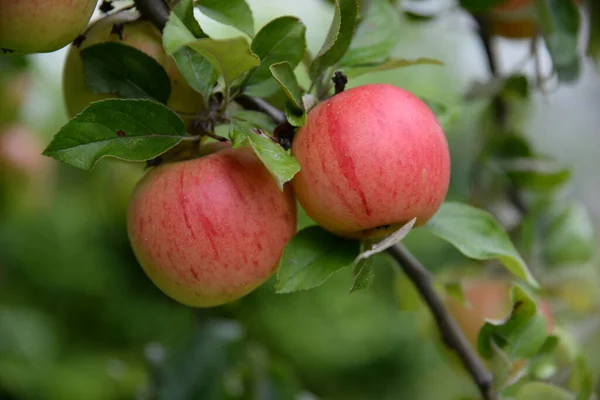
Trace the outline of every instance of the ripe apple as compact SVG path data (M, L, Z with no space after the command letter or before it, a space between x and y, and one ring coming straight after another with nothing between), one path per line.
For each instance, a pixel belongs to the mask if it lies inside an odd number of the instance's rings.
M512 307L512 303L510 297L510 283L502 280L486 281L488 280L481 280L479 281L471 281L463 283L463 294L468 305L464 305L454 298L448 297L445 299L446 307L464 333L466 338L476 350L479 332L483 326L486 319L502 320L508 316ZM548 332L552 332L554 325L554 319L550 308L547 302L541 301L538 306L538 310L546 319ZM526 361L519 361L513 365L513 374L518 372L526 363Z
M306 124L297 131L292 146L292 153L301 165L301 171L293 178L293 187L299 202L313 220L326 229L341 236L356 238L369 238L385 236L416 217L416 226L422 225L433 216L443 202L448 188L450 175L450 157L447 141L435 116L425 103L406 90L388 84L369 84L344 91L323 102L309 112Z
M508 38L516 39L531 38L537 33L538 27L536 20L535 0L508 0L493 7L490 12L490 30L491 34ZM582 0L574 0L575 3L579 5Z
M129 206L127 223L129 236L136 257L151 280L165 293L177 301L190 306L209 307L227 303L246 295L270 277L276 270L285 245L296 232L296 205L290 186L281 192L273 178L250 148L227 148L196 159L160 165L146 174L136 187Z
M12 51L19 53L39 53L55 51L65 46L75 39L85 28L92 15L96 5L97 0L32 0L28 1L18 0L0 0L0 49Z
M202 96L191 88L179 71L173 58L164 52L162 45L161 33L149 20L140 20L137 12L127 10L110 15L99 20L88 28L81 43L77 46L74 44L70 46L63 72L63 90L68 116L73 117L88 106L91 102L116 97L109 94L94 94L89 90L85 81L80 51L92 45L107 42L118 42L135 48L154 58L165 70L171 81L171 94L167 105L172 109L180 114L193 116L199 112L203 106ZM122 24L122 30L114 28L116 24Z

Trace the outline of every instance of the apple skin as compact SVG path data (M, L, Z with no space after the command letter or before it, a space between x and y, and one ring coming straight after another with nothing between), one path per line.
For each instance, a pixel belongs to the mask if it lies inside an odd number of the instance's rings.
M306 124L297 131L292 146L292 153L301 165L301 170L293 179L293 188L299 202L311 218L324 228L337 235L353 238L374 238L390 234L416 216L416 226L422 225L434 215L446 197L450 176L450 158L448 146L444 133L435 116L425 103L406 90L387 84L369 84L344 91L323 102L309 112Z
M202 96L191 88L179 71L173 58L164 52L162 45L161 33L150 21L140 20L137 12L126 10L102 18L88 28L84 35L84 39L79 47L71 45L67 55L63 72L63 92L68 116L72 118L88 106L91 102L116 97L109 94L94 94L89 90L85 81L80 51L92 45L107 42L118 42L135 48L154 58L165 70L171 81L171 95L168 101L167 105L176 112L193 117L202 109L204 104ZM118 33L111 33L115 24L123 24L122 40Z
M90 19L96 6L97 0L33 0L29 1L19 0L0 0L0 48L10 50L22 54L51 52L62 48L70 43L84 30Z
M197 159L160 165L148 173L137 185L129 205L127 222L130 241L139 263L156 286L172 298L186 305L198 307L212 307L233 301L249 293L273 275L276 270L284 248L296 231L297 221L295 201L290 187L286 186L282 193L273 178L250 148L227 148Z

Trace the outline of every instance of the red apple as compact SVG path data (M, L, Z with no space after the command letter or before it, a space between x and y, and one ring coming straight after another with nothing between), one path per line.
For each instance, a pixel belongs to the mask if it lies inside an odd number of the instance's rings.
M310 217L324 228L338 235L355 238L379 237L389 234L416 217L416 226L422 225L433 216L443 202L448 188L450 175L450 159L447 141L435 116L425 103L406 90L388 84L369 84L344 91L323 102L309 112L306 124L297 131L291 150L301 166L301 170L293 180L294 191L300 203Z
M247 294L264 282L276 271L283 249L296 230L296 207L291 188L280 191L274 179L250 148L233 149L229 148L192 160L163 164L150 171L138 184L131 199L128 212L128 232L133 249L139 262L149 277L163 292L183 304L200 307L211 307L230 302Z
M49 52L57 50L65 46L75 39L85 28L94 11L97 0L54 0L50 1L44 0L0 0L0 48L20 53L28 53Z

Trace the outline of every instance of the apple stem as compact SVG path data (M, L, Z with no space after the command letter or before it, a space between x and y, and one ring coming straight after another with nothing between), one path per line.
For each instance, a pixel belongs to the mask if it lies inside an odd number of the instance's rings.
M392 256L415 286L422 298L427 304L435 320L439 330L446 345L455 351L480 391L483 399L492 400L497 398L492 389L493 376L483 363L474 350L455 321L446 308L442 299L436 291L430 274L424 266L401 244L397 244L388 249L388 253Z
M332 80L334 84L335 95L340 93L344 91L345 89L346 84L348 83L348 79L344 73L340 71L335 71L334 76L333 75Z

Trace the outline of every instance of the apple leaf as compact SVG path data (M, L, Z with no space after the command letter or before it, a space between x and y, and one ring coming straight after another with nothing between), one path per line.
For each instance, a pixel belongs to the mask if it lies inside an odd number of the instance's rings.
M579 354L575 360L572 373L569 382L569 386L574 390L576 390L577 394L576 400L589 400L593 394L594 388L594 384L589 366L583 354Z
M514 284L511 289L512 309L509 316L504 320L500 321L487 320L479 332L478 341L478 351L485 359L490 359L493 354L493 344L507 354L511 360L527 359L539 353L547 339L547 322L544 316L538 310L536 302L523 287L518 284Z
M541 31L555 70L560 81L565 82L573 82L578 78L581 72L581 61L579 53L579 46L578 42L580 23L580 17L578 8L575 2L571 0L536 0L536 9L538 14Z
M260 59L250 51L250 48L245 38L236 38L219 40L209 39L199 39L186 45L197 52L208 60L220 73L224 78L227 88L234 79L260 64Z
M447 295L455 300L464 307L468 308L472 306L470 304L464 294L463 288L461 282L448 282L444 284L444 288Z
M280 89L279 85L273 78L269 78L259 83L255 84L245 87L243 91L246 95L254 97L265 98L271 97L277 93Z
M297 108L291 101L287 100L284 104L284 112L287 120L292 126L299 127L305 125L307 116L303 109Z
M302 96L302 92L295 76L292 65L287 62L283 62L274 64L269 67L271 73L281 87L288 98L297 109L304 111L304 105Z
M229 135L234 148L247 145L251 147L260 159L275 178L279 188L283 191L283 185L292 179L295 174L300 170L300 166L296 159L287 152L270 138L260 131L250 129L243 124L233 121L230 125Z
M306 50L306 27L298 18L289 16L284 16L271 21L260 30L250 45L253 53L260 57L261 61L260 65L255 69L249 72L248 76L244 85L252 86L271 78L271 74L270 67L274 64L286 62L291 66L292 70L299 64Z
M189 31L192 33L195 38L204 38L208 36L201 28L194 15L194 7L193 0L180 0L177 4L173 9L173 11L178 17Z
M368 3L368 7L365 15L360 23L352 40L349 49L340 61L339 66L351 66L356 64L375 63L380 63L386 60L395 47L399 37L401 36L400 31L401 26L400 15L394 6L387 0L375 0Z
M544 244L543 251L545 261L551 264L574 264L587 262L593 257L596 247L594 227L592 222L593 220L585 206L578 202L574 201L561 206L555 206L551 213L550 222L544 231Z
M276 293L286 293L313 288L323 284L332 274L340 269L351 265L359 251L360 242L340 237L333 234L318 226L310 226L298 232L290 241L284 250L277 275Z
M435 65L440 66L445 64L437 59L421 57L415 60L389 58L380 63L372 63L361 65L355 65L351 67L347 67L343 68L344 73L346 74L348 78L354 78L369 73L378 72L419 65Z
M248 127L253 128L259 128L271 132L275 129L276 125L270 117L265 114L261 112L249 110L240 110L230 114L230 118L235 120L239 122L247 124Z
M313 81L317 79L325 69L335 64L344 56L350 45L356 27L359 7L357 0L335 0L335 7L333 20L324 43L319 52L309 67L309 76Z
M503 169L509 179L518 187L535 191L542 192L552 191L564 185L571 178L571 173L569 169L565 168L556 161L551 159L536 158L528 157L510 157L512 158L500 161L500 165Z
M364 258L359 261L354 270L354 274L355 278L351 287L350 293L356 292L355 291L367 288L371 285L373 280L375 276L374 272L372 268L372 258Z
M408 222L396 231L375 244L371 245L369 249L359 254L355 260L354 263L356 266L361 260L366 259L378 253L382 252L395 245L401 242L412 229L416 221L416 218L414 218Z
M451 244L466 256L473 259L481 260L498 259L516 276L537 287L537 283L524 261L501 226L492 215L485 211L462 203L446 202L440 208L433 218L422 227L426 230Z
M527 382L521 386L515 397L515 400L538 400L542 399L547 400L575 400L575 396L571 393L555 385L542 382Z
M254 22L252 12L245 0L229 0L225 1L221 0L196 0L196 6L203 14L212 19L223 24L232 26L250 36L254 36Z
M436 116L440 125L444 131L448 129L455 122L459 115L458 109L454 108L449 108L444 104L434 100L421 97L420 98L430 109Z
M91 103L88 107L61 128L43 154L64 162L74 167L86 170L91 169L100 158L109 157L138 162L149 160L163 153L176 145L186 137L186 131L183 121L172 111L165 106L149 100L131 100L109 99Z
M131 46L113 42L106 42L93 45L82 50L81 55L86 83L89 89L94 93L106 93L116 95L122 98L145 99L151 99L166 104L171 93L171 82L163 67L153 58Z
M165 51L173 57L181 74L183 75L189 85L196 91L201 94L206 101L210 96L218 78L218 74L215 68L205 57L185 46L185 44L192 42L196 39L195 35L179 17L175 12L171 12L163 33L163 44ZM200 37L207 37L203 33Z

